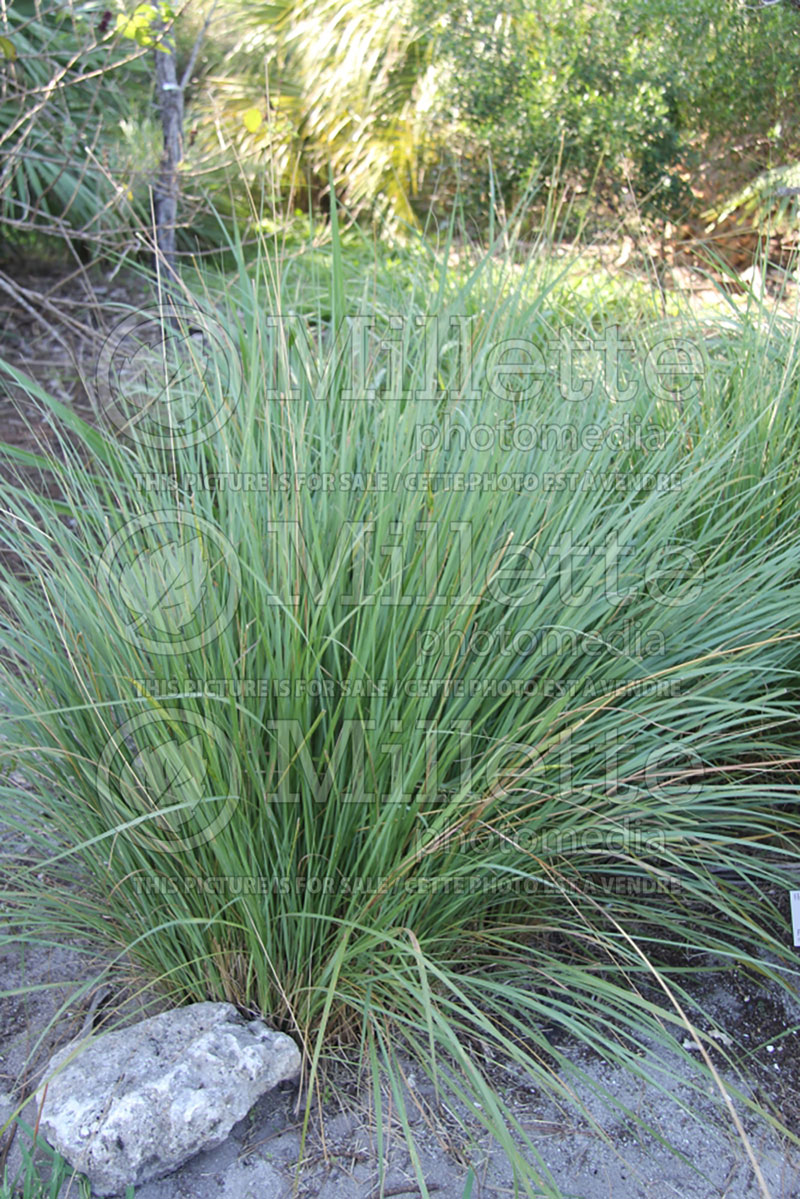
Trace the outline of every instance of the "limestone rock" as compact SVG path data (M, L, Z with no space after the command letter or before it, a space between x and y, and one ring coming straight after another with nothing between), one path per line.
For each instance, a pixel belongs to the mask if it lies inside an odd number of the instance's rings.
M94 1037L62 1049L51 1058L46 1077L50 1080L36 1095L42 1106L40 1131L73 1167L88 1176L97 1195L108 1196L171 1172L200 1151L218 1146L263 1093L298 1074L302 1058L292 1038L269 1029L259 1020L245 1021L231 1004L205 1002L156 1015L129 1028Z

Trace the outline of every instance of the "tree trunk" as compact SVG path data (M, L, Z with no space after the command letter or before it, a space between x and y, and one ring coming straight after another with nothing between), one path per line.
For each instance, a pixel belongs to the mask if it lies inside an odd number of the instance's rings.
M162 126L163 152L157 181L153 191L153 207L155 227L156 252L155 271L164 275L168 286L178 281L175 263L175 248L179 182L179 166L183 157L183 89L177 79L174 35L162 28L155 48L156 72L156 86Z

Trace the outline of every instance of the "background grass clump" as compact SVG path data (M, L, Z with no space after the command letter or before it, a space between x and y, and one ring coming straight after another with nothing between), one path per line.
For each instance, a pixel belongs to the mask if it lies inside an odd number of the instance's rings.
M798 340L793 323L746 312L727 327L581 307L552 266L493 253L456 272L443 255L411 256L347 279L334 214L331 256L314 289L267 244L214 292L185 297L184 317L166 317L166 346L130 345L100 429L91 428L8 365L4 369L62 432L56 460L5 447L2 652L3 756L32 781L32 793L0 788L4 821L27 831L43 856L1 894L32 932L51 921L125 951L176 1000L226 999L297 1035L306 1052L306 1082L349 1043L360 1051L378 1102L386 1079L409 1135L398 1054L411 1052L433 1081L500 1140L526 1193L552 1184L532 1142L498 1097L479 1045L558 1095L579 1067L552 1029L646 1075L642 1044L671 1045L701 1094L710 1065L681 1049L693 1012L674 965L687 952L707 954L715 969L749 967L794 992L798 970L779 905L800 829L797 790L799 613ZM38 467L55 475L59 499L42 496L12 476Z

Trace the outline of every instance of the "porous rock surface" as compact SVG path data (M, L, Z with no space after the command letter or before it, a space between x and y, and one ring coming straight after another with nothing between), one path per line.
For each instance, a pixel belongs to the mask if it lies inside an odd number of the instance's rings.
M38 1099L42 1104L40 1132L75 1169L87 1175L97 1195L108 1196L172 1172L198 1152L218 1146L262 1094L298 1074L302 1058L292 1038L270 1030L259 1020L245 1021L231 1004L204 1002L156 1015L128 1028L71 1044L52 1056Z

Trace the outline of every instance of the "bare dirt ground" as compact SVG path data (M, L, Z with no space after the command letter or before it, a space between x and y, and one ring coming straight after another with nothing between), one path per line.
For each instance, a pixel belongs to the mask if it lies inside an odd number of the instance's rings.
M580 1046L559 1044L585 1075L575 1091L592 1117L546 1098L527 1080L490 1061L483 1063L494 1089L518 1119L565 1196L623 1199L757 1199L794 1199L800 1192L800 1150L782 1140L767 1122L738 1107L767 1191L757 1182L753 1166L714 1086L701 1096L693 1093L684 1063L653 1045L642 1049L648 1067L661 1070L662 1090ZM274 1199L291 1196L296 1180L301 1199L374 1199L379 1193L376 1122L368 1087L360 1085L354 1059L328 1074L321 1108L315 1104L305 1144L301 1142L303 1112L297 1087L287 1083L262 1098L220 1148L200 1154L168 1178L137 1188L136 1199ZM0 916L0 976L6 996L0 1000L0 1127L43 1077L51 1052L78 1034L135 1021L158 1010L164 1002L121 964L102 974L107 964L84 944L64 943L55 929L51 940L32 944L14 940L14 928ZM734 1076L731 1059L750 1071L745 1093L767 1104L792 1127L797 1127L800 1073L799 1004L792 1005L736 971L723 977L707 976L694 988L708 1016L698 1026L717 1032L719 1052L713 1056L726 1086ZM513 1179L504 1152L471 1120L476 1142L468 1146L450 1105L437 1106L431 1085L407 1061L405 1097L428 1192L440 1199L464 1199L468 1162L474 1167L474 1196L513 1196ZM412 1196L421 1194L389 1090L384 1093L386 1196ZM0 871L13 875L15 861L26 860L30 852L19 837L5 838ZM19 1172L28 1138L19 1130L7 1154L9 1178ZM36 1125L36 1105L29 1101L22 1113L30 1128ZM63 1185L58 1199L82 1194L74 1180ZM699 1111L699 1122L686 1113L687 1104ZM613 1098L627 1107L627 1114L612 1106Z
M684 1061L653 1045L642 1047L642 1059L663 1071L660 1089L579 1046L559 1046L584 1072L576 1093L593 1118L544 1097L526 1078L514 1076L492 1061L482 1063L494 1088L514 1112L564 1195L587 1199L765 1199L795 1199L800 1193L800 1148L781 1139L769 1122L739 1109L761 1180L716 1088L699 1096L691 1092ZM135 1199L268 1199L296 1194L306 1199L376 1199L379 1194L375 1114L353 1061L332 1072L304 1142L300 1139L303 1113L296 1085L286 1084L263 1098L220 1148L198 1156L169 1178L138 1188ZM155 1013L165 1002L123 961L110 968L108 958L54 930L48 940L27 941L13 914L0 908L0 1130L22 1104L24 1119L34 1128L37 1111L27 1099L41 1080L51 1053L79 1033L117 1026ZM0 353L90 420L96 418L75 366L86 372L116 304L131 303L138 283L130 279L102 280L32 272L0 308ZM699 1027L715 1033L715 1062L727 1086L739 1069L747 1073L745 1091L800 1134L800 1001L791 1002L742 971L690 976L687 962L686 983L706 1013ZM406 1095L428 1193L439 1199L463 1199L469 1192L468 1162L474 1166L472 1195L492 1197L516 1194L505 1153L475 1126L475 1145L467 1145L452 1108L438 1106L430 1084L408 1063ZM7 382L0 385L0 439L26 448L58 447L54 429ZM421 1193L389 1092L384 1095L386 1196L413 1196ZM0 835L0 875L4 887L35 851L23 835L5 826ZM26 1135L11 1122L0 1140L0 1181L4 1163L12 1180L21 1168ZM63 1185L58 1199L81 1195L77 1180ZM686 1112L690 1103L701 1111L699 1123ZM625 1104L627 1115L614 1108L610 1096ZM49 484L34 471L30 483Z

